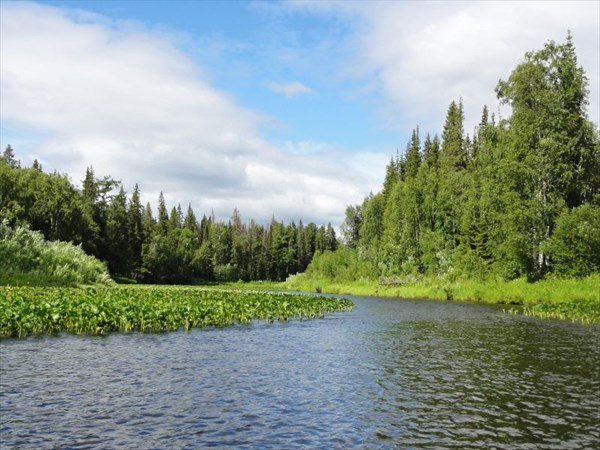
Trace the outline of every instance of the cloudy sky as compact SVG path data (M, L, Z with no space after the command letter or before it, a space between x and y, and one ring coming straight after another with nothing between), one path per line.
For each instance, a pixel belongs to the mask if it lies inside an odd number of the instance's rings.
M30 165L36 157L46 170L67 173L77 185L90 165L98 176L108 175L122 180L127 191L138 182L145 200L155 205L159 191L164 191L169 209L179 201L185 209L190 202L198 215L212 212L226 219L237 206L243 218L297 220L341 224L347 204L359 203L371 191L379 191L388 159L405 148L412 129L418 124L422 132L439 133L450 101L463 98L468 132L478 120L484 103L497 114L508 114L495 99L494 88L499 78L507 78L526 51L540 49L547 40L563 41L570 28L581 64L589 77L591 119L598 124L600 72L600 2L373 2L223 2L97 1L1 2L0 40L0 145L11 144L23 165Z

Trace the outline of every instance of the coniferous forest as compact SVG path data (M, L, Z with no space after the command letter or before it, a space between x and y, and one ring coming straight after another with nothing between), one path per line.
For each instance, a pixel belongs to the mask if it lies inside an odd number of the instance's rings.
M343 249L333 254L339 244L332 225L283 223L273 219L268 225L243 221L236 208L227 223L208 215L198 218L190 206L184 211L179 204L168 211L162 192L155 213L149 204L141 205L138 185L129 196L118 181L106 176L99 178L89 166L79 190L65 175L44 172L36 159L32 168L22 168L10 145L0 159L0 219L12 227L27 226L42 233L48 241L61 240L80 245L86 253L106 262L111 275L151 283L188 283L193 281L280 280L305 270L315 255L355 261L346 279L389 277L406 274L443 275L481 279L489 277L539 279L550 275L560 277L581 277L600 272L600 146L597 126L589 120L587 80L569 34L564 43L548 42L541 50L528 53L506 80L499 80L495 91L500 102L510 107L510 117L500 118L483 106L481 119L472 134L465 131L462 99L450 103L441 135L424 134L417 126L403 154L390 159L381 191L365 198L362 204L348 206L342 230ZM312 270L320 270L317 260Z
M137 185L129 197L120 183L109 176L96 177L91 167L87 169L81 190L74 186L67 176L56 173L45 173L36 160L32 168L22 168L10 145L0 159L0 219L12 227L25 226L42 233L45 239L65 241L81 246L86 253L106 262L110 274L116 278L125 278L147 283L189 283L195 280L211 281L264 280L279 281L306 268L316 251L335 250L337 241L333 227L299 223L285 224L274 219L266 226L252 221L245 224L236 208L227 223L205 215L198 219L190 205L184 212L179 204L168 212L163 194L159 195L157 212L153 212L150 204L140 204L140 191Z

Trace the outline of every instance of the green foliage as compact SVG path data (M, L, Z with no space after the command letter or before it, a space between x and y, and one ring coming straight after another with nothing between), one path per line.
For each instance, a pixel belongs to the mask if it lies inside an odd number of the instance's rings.
M525 315L529 315L543 318L568 319L585 323L595 323L600 322L600 302L584 299L580 299L575 302L552 302L543 300L533 305L525 307L523 311Z
M463 132L464 115L462 102L452 102L448 109L441 142L427 134L421 150L418 129L412 132L405 155L390 160L381 192L366 197L362 205L358 240L349 240L358 252L317 255L305 274L289 279L288 286L310 288L318 285L324 291L399 295L525 303L532 314L598 320L600 301L588 286L600 292L597 276L600 270L600 145L597 128L586 118L587 92L585 73L578 65L570 34L564 44L548 42L541 51L528 53L506 81L500 81L496 91L500 100L512 107L512 116L497 123L485 107L472 139ZM345 230L351 230L354 210L349 209ZM574 283L564 277L585 277L586 282ZM369 274L367 279L357 277L355 273ZM377 287L377 279L385 282Z
M104 264L93 257L85 254L81 248L68 243L58 241L50 242L45 240L42 234L23 227L10 228L5 221L0 226L0 285L48 285L71 286L96 283L112 283Z
M92 241L98 232L90 211L86 207L83 197L72 185L67 177L56 173L47 174L33 168L21 168L17 165L12 165L0 159L0 221L6 220L10 226L26 225L33 229L42 233L46 239L68 241L78 244L88 241Z
M467 167L467 152L465 146L465 141L463 124L464 120L464 113L462 99L458 105L453 100L448 108L442 136L442 146L440 154L440 159L442 170L452 171L456 171Z
M341 247L335 251L328 250L323 252L317 252L305 272L307 278L315 278L324 277L331 280L340 281L352 281L371 278L377 273L373 265L359 257L359 251L345 247Z
M362 217L362 221L359 232L359 245L370 247L378 247L383 231L383 219L385 207L385 197L381 194L372 195L366 198L363 203L361 208L363 213Z
M269 320L287 320L294 317L305 318L320 317L329 312L353 309L353 303L344 299L319 297L294 294L266 292L211 290L195 288L123 286L111 288L18 288L0 287L0 337L22 337L35 334L54 334L62 332L99 335L114 331L144 331L189 330L194 327L223 326L239 323L247 323L254 319Z
M440 138L427 134L421 146L420 129L415 128L403 154L389 160L381 192L367 196L361 205L348 207L342 231L345 243L353 251L339 247L332 225L281 223L274 219L268 224L245 223L236 209L228 223L205 216L198 222L190 205L184 219L181 206L173 207L169 216L163 193L159 197L156 220L149 206L141 207L137 185L129 202L125 192L113 192L120 184L109 177L96 178L91 167L87 171L81 192L64 176L43 173L40 168L22 169L9 147L0 159L0 219L8 219L10 226L25 225L42 232L47 239L71 241L107 263L112 274L147 282L168 283L188 283L194 281L283 280L308 268L306 279L359 281L363 278L437 276L447 282L470 278L485 281L499 277L505 280L584 276L598 272L598 206L600 202L600 144L597 126L587 118L588 91L585 73L578 63L570 34L564 43L549 42L539 51L527 53L524 59L496 89L499 99L512 107L511 117L497 122L485 106L478 126L471 137L464 131L464 109L461 100L450 103Z
M555 231L547 246L547 250L555 272L564 276L583 277L600 272L600 207L587 204L571 210L565 209L558 218Z
M190 205L184 218L180 205L175 207L168 213L163 192L159 196L156 220L149 204L144 207L140 204L140 191L137 184L130 199L120 183L107 176L96 178L92 167L88 167L80 190L73 186L68 178L60 175L42 173L41 167L24 169L14 160L14 153L11 147L0 160L0 220L7 220L10 226L26 226L43 233L46 239L69 241L80 245L85 252L105 262L112 276L153 283L190 283L197 279L208 281L267 280L283 280L290 275L304 270L316 251L333 250L337 247L337 238L331 223L326 226L285 224L274 219L267 227L251 220L249 225L243 223L236 209L230 222L226 223L204 216L199 224Z
M337 280L326 278L315 272L308 272L292 277L282 285L287 289L314 291L317 287L323 292L330 293L408 298L423 298L460 301L464 300L506 305L518 305L507 307L508 312L522 312L540 317L565 319L587 323L600 323L600 274L578 279L548 279L532 282L524 278L507 281L500 278L490 278L486 280L476 280L453 277L451 274L431 276L409 275L382 277L378 279Z
M500 81L497 88L498 98L512 107L512 117L498 123L485 106L472 139L464 132L464 112L462 101L450 103L440 141L428 134L421 149L418 128L413 131L404 155L393 158L388 165L381 192L366 197L360 209L360 221L356 220L356 209L348 208L344 231L351 247L359 249L359 256L377 270L376 276L384 277L420 274L485 280L499 276L507 280L522 278L538 279L548 276L584 276L598 271L597 228L589 223L598 223L595 206L600 193L600 145L597 132L586 116L587 94L585 73L578 65L570 34L565 44L547 43L541 51L528 53L506 81ZM358 239L352 236L353 225L359 222Z

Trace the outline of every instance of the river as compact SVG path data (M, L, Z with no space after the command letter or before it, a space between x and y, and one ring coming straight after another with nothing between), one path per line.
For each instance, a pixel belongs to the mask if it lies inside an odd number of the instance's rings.
M356 304L354 311L331 314L322 319L273 323L258 322L225 328L197 329L190 332L111 334L105 337L64 335L0 340L0 447L4 449L83 448L120 449L227 447L244 448L439 448L580 449L600 447L600 326L509 315L496 306L450 302L350 297Z

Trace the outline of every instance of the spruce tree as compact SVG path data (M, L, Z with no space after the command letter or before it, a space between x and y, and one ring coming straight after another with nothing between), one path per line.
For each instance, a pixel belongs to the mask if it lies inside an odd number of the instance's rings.
M140 271L142 263L142 251L144 239L143 208L141 204L139 187L136 182L127 212L128 230L128 235L130 240L131 254L131 259L130 276L136 279L140 276Z
M169 217L166 206L164 196L162 190L159 195L158 204L158 214L157 221L155 229L155 233L165 236L167 235L169 228Z
M127 204L127 198L122 185L118 194L112 197L111 201L106 210L106 227L105 234L106 238L107 258L108 267L111 274L115 276L128 276L131 271L131 241L129 237L129 226L126 206Z
M453 100L448 109L442 135L442 143L440 157L441 164L444 169L450 171L457 171L465 168L467 159L464 143L464 126L463 128L464 117L462 99L458 105Z
M415 178L417 174L421 161L420 146L419 131L418 127L413 130L411 138L407 146L406 159L406 178Z

